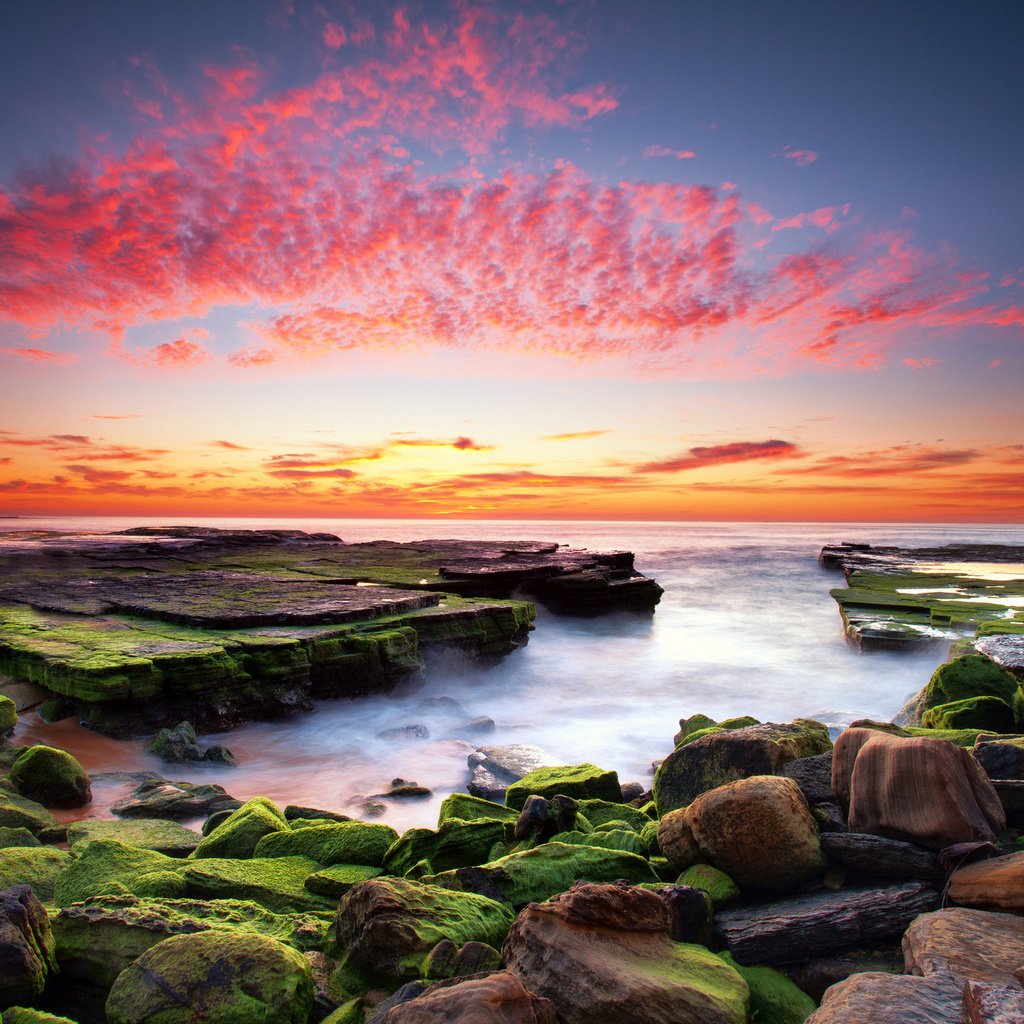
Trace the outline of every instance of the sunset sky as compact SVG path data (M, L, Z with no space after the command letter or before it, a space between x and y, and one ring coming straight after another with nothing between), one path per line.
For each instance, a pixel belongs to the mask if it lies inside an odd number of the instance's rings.
M217 516L1024 521L1024 131L1024 6L1012 0L705 2L368 3L246 0L171 3L37 1L0 6L0 515L47 514Z

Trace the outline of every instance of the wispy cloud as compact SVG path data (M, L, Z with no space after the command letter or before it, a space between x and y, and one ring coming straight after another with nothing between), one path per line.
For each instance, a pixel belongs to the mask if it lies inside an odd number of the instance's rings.
M78 357L73 353L57 352L31 347L0 347L0 352L6 355L18 357L27 362L57 365L68 365L78 361Z
M606 435L612 431L605 429L581 431L544 436L541 440L552 442L562 442L593 438Z
M659 145L650 145L643 150L643 156L645 159L666 158L673 158L678 160L693 159L697 154L691 150L684 150L674 149Z
M818 160L820 154L810 149L795 148L788 145L783 147L781 151L775 155L781 156L786 159L790 159L800 167L805 167Z
M633 473L668 473L700 469L725 464L760 460L798 457L802 454L795 443L774 439L760 442L735 442L721 445L694 447L673 458L649 462L634 467Z

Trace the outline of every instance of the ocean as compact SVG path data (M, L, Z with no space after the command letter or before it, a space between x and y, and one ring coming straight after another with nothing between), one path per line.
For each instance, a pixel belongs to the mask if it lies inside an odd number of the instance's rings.
M144 751L142 741L97 737L70 720L48 725L29 712L18 726L16 742L46 742L72 751L90 772L157 771L170 778L219 783L239 799L261 794L275 800L357 814L362 799L385 792L398 776L432 788L433 798L390 802L383 819L399 828L433 825L443 796L466 787L470 743L444 737L445 727L420 706L425 698L445 696L459 701L468 717L490 716L497 726L481 743L534 743L565 764L589 761L618 772L621 780L651 784L651 762L669 754L679 719L700 712L717 719L741 714L779 723L806 716L840 727L858 718L889 719L945 658L945 643L915 652L862 654L845 644L838 608L827 591L843 584L841 573L820 569L816 558L823 544L846 541L913 546L969 541L1024 544L1021 526L902 524L370 520L190 519L193 524L240 528L291 528L335 533L345 541L408 540L445 537L551 541L594 550L627 549L636 553L636 569L657 579L666 591L653 617L621 615L592 619L559 618L541 608L528 644L493 666L472 665L457 657L439 658L429 666L425 686L413 693L322 703L310 714L201 738L230 747L240 766L169 767ZM133 526L181 523L181 518L54 518L0 519L0 532L47 530L106 532ZM97 784L87 815L108 816L109 804L129 790L127 782ZM432 738L399 741L377 737L384 729L425 724Z

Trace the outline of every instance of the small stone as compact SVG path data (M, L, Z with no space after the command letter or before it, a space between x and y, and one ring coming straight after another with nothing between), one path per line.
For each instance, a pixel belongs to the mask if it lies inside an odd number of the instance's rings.
M383 730L376 734L377 738L394 741L403 741L426 740L430 738L430 732L426 726L419 724L412 724Z
M206 749L203 760L221 765L234 767L238 765L238 761L229 749L220 745L213 745Z

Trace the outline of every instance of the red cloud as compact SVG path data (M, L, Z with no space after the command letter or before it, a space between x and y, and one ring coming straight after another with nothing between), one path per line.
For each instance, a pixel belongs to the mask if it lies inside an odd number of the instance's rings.
M4 347L0 349L3 354L18 356L24 360L31 362L56 364L61 365L77 362L77 356L72 353L58 353L36 348L26 347L10 348Z
M225 440L214 440L212 441L204 442L208 445L235 451L248 451L252 450L251 448Z
M801 454L797 446L790 442L774 439L761 442L737 442L716 446L694 447L684 454L671 459L655 461L634 467L634 473L656 473L698 469L730 463L779 458L792 458Z
M157 345L150 350L148 356L149 360L159 366L168 367L178 367L196 365L206 361L210 354L201 345L181 337L170 342Z
M917 445L907 445L843 456L835 456L820 460L798 469L790 469L786 472L817 475L836 475L846 477L874 477L908 475L961 466L975 461L981 457L981 453L974 449L938 449Z

